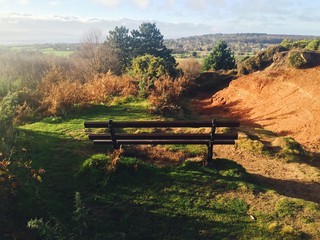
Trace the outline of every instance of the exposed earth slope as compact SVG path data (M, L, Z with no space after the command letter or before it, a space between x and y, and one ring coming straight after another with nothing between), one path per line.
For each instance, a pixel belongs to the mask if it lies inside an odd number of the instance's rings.
M272 131L280 135L286 135L291 136L305 146L311 149L315 152L319 152L320 146L320 67L316 67L308 69L295 69L281 66L271 67L265 70L241 77L231 82L229 87L217 93L211 97L196 103L199 113L204 115L219 116L229 116L239 119L242 123L254 126L259 126Z

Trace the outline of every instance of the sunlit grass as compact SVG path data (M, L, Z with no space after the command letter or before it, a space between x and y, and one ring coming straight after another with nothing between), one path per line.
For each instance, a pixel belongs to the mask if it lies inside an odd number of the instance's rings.
M294 217L308 223L310 227L315 226L319 213L317 204L307 204L304 200L297 203L285 198L268 213L261 213L253 209L244 196L236 195L244 191L249 195L265 194L266 189L255 182L242 166L230 160L216 158L210 167L204 167L201 163L186 162L176 167L168 167L158 168L133 157L120 156L120 160L112 169L107 167L111 164L112 156L107 152L112 152L112 148L96 147L87 139L88 131L84 129L83 121L120 120L150 120L159 119L159 116L149 114L147 102L142 100L118 99L108 106L98 105L84 109L80 109L71 115L64 117L49 117L37 122L20 127L22 143L35 167L43 167L46 171L38 190L37 200L26 206L30 218L43 218L47 221L58 218L69 233L72 229L69 224L74 210L74 192L80 192L89 213L87 218L88 228L93 239L269 239L301 239L304 235L300 230L296 230L291 222L291 212L294 212ZM181 151L188 152L190 156L206 154L206 146L167 146L170 151ZM259 220L252 220L249 214L254 214Z

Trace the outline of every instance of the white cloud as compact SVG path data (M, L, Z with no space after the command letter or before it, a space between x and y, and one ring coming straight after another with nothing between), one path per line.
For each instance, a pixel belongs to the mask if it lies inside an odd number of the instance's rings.
M120 5L120 3L123 1L121 0L93 0L96 2L103 5L108 7L112 7Z
M144 10L147 9L150 4L150 1L148 0L132 0L132 1L136 7L137 6L139 8Z
M0 20L4 22L10 22L12 23L30 21L46 21L67 22L71 22L88 23L92 23L102 21L101 19L86 18L74 16L70 16L52 15L46 15L46 16L26 14L16 13L1 13L0 11Z
M22 5L29 5L31 2L31 0L18 0L18 3Z
M49 5L55 7L53 6L57 6L60 5L60 1L51 1L50 0Z

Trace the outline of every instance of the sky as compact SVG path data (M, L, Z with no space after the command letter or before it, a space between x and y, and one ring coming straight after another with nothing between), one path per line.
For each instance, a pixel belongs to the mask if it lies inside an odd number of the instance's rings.
M85 34L93 30L101 30L105 36L117 26L124 26L131 30L137 29L142 22L154 22L166 39L217 33L258 33L281 34L308 35L320 36L320 0L31 0L0 0L0 44L41 43L81 42Z

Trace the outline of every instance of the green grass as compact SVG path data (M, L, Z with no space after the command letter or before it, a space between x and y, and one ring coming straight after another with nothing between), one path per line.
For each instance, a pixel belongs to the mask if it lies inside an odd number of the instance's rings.
M218 193L234 190L246 177L245 171L238 165L228 160L216 160L213 166L208 168L195 163L187 163L175 168L158 168L145 164L134 158L123 158L115 171L106 175L101 170L100 181L96 181L96 188L92 188L87 194L87 205L95 209L96 214L102 217L96 222L94 232L104 232L105 239L114 239L120 236L125 236L125 239L142 239L146 236L150 239L211 239L236 238L240 236L246 237L246 231L259 232L258 236L268 236L268 232L256 226L247 215L248 205L242 199L218 197ZM225 171L229 171L232 167L239 174L234 176L224 176ZM88 179L90 174L97 175L89 171L79 177Z
M49 47L45 48L40 46L34 45L24 45L26 46L21 45L19 46L0 46L0 50L3 49L3 51L20 52L29 52L31 53L40 52L44 54L52 55L60 57L68 57L75 52L72 50L56 50L52 47Z
M73 55L74 51L62 50L56 50L53 48L44 48L46 49L41 49L41 52L45 54L54 55L60 57L69 57L72 53Z
M258 128L251 128L249 129L243 128L244 132L240 136L239 140L237 142L237 147L240 149L254 153L254 154L271 156L272 157L276 157L286 162L307 162L312 160L312 156L305 150L303 148L296 140L291 137L284 137L278 136L274 133L270 131L264 129Z
M46 172L32 200L24 202L24 217L14 223L20 228L26 227L27 220L41 218L52 223L59 221L66 239L77 229L73 221L75 192L79 192L88 212L86 233L82 239L285 239L299 239L302 235L297 231L293 231L291 225L281 223L280 217L290 217L289 213L293 208L297 210L295 216L299 215L297 205L282 203L287 208L281 213L281 204L270 214L255 213L260 219L253 222L249 215L251 207L246 200L227 194L244 190L249 194L261 194L266 190L255 183L242 166L230 160L216 159L208 168L194 162L186 162L177 167L158 168L143 162L139 159L122 156L114 171L107 170L112 156L104 154L112 149L94 147L87 137L88 131L83 128L83 121L106 120L136 120L159 119L158 116L147 114L147 102L119 99L110 106L94 106L85 110L81 109L65 118L57 117L50 117L38 122L20 127L23 145L27 150L27 157L32 160L34 168L43 167ZM194 156L206 149L192 149L176 146L173 150L190 151ZM312 214L309 220L312 225L315 218Z

